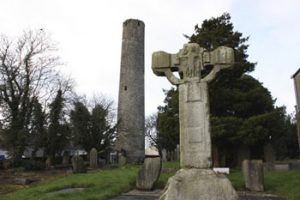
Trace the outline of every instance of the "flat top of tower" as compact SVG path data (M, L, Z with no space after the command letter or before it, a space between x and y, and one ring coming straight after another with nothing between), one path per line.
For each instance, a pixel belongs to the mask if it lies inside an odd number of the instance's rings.
M145 25L144 22L138 19L128 19L124 21L123 24L123 25L127 25L129 23L136 23L137 25L141 25L139 24L144 25Z

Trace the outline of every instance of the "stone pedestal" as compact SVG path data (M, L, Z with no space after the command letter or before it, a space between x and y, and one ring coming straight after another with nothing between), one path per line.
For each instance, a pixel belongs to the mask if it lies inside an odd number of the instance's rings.
M163 194L160 198L160 200L237 200L238 198L237 194L232 186L230 182L224 175L218 174L209 169L198 169L192 168L190 169L182 169L177 172L174 176L170 178Z

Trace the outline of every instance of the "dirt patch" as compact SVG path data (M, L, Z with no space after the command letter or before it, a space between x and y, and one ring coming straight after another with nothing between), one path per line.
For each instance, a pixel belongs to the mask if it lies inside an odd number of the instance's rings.
M61 169L57 170L58 169L54 169L50 170L47 170L31 172L22 172L15 170L0 170L0 194L3 194L16 191L17 190L25 188L32 183L48 180L62 176L66 176L69 172L65 169Z

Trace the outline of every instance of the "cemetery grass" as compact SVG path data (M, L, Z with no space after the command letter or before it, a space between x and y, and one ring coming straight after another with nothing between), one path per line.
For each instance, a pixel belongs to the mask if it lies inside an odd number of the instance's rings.
M288 200L300 200L300 170L291 170L289 171L269 171L264 174L265 176L264 180L265 182L265 192L278 195ZM179 162L163 162L163 169L156 187L160 188L164 188L167 182L169 177L173 176L179 168ZM240 169L233 169L228 176L229 179L233 185L236 190L241 191L245 191L244 180Z
M40 182L29 186L28 188L22 189L15 192L2 195L0 193L0 200L30 200L34 199L45 200L66 200L70 199L75 200L103 200L111 198L119 195L120 193L128 191L135 186L135 181L138 170L138 166L129 165L119 168L100 170L95 171L87 173L80 174L76 174L63 177L59 177L52 180ZM51 192L57 191L59 190L66 189L69 188L84 188L83 191L77 192L56 194Z
M264 177L265 192L277 195L287 199L288 200L299 200L300 198L300 171L298 170L292 170L288 171L269 171L265 172ZM244 182L241 171L239 170L233 170L229 176L228 177L232 183L234 187L238 190L245 190L244 183Z

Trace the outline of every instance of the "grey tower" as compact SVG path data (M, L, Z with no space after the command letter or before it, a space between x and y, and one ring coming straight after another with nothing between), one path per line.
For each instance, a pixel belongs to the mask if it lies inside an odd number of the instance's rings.
M144 32L145 26L142 21L133 19L128 19L123 24L122 52L121 58L120 81L119 87L118 110L118 119L119 123L118 127L117 148L120 151L126 154L127 162L132 163L139 163L143 161L145 148L144 123L145 116L144 109Z

